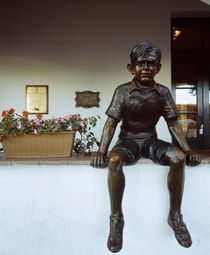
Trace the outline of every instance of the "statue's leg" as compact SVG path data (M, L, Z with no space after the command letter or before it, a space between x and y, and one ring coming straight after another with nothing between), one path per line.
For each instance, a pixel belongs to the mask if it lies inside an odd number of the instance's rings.
M108 247L111 252L116 252L120 251L122 247L122 243L123 229L124 224L122 208L122 201L125 184L125 177L123 171L123 166L125 158L125 153L120 149L116 149L110 153L109 159L109 163L108 168L109 168L108 179L108 184L110 199L111 206L110 227L110 231L107 244Z
M185 159L185 155L180 149L176 147L173 147L167 150L165 154L166 160L168 160L170 165L170 170L168 176L168 186L170 197L170 208L168 220L169 225L171 226L175 234L175 236L180 245L184 246L185 247L190 247L192 243L192 241L189 233L186 226L183 221L182 219L181 210L181 205L183 192L184 182L184 173Z
M152 159L154 161L163 165L170 165L170 170L168 176L168 186L170 198L170 208L168 220L169 225L171 226L174 232L176 238L180 245L186 247L190 247L192 243L191 238L186 226L182 220L181 207L184 183L184 174L185 158L185 154L176 146L164 141L160 140L156 138L149 138L144 144L142 150L142 156Z
M125 177L123 171L124 158L125 156L122 150L118 149L116 149L110 154L109 158L109 162L108 169L109 167L108 180L108 184L110 199L111 206L111 210L112 214L116 214L123 215L122 210L122 200L125 184Z

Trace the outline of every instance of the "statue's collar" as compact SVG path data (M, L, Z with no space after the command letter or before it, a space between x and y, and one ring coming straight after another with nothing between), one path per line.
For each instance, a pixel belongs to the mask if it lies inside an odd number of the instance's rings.
M137 90L142 91L146 89L142 87L141 86L136 84L135 80L134 78L131 82L130 91L129 89L129 94L130 94L135 90ZM154 90L159 94L160 94L157 84L154 82L153 86L147 90L150 91Z

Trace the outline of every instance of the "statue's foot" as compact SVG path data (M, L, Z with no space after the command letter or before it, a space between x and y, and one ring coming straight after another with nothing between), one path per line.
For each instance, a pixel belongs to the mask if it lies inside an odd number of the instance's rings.
M168 216L168 224L170 225L174 232L175 236L177 240L180 245L186 248L190 247L192 244L191 236L190 235L189 231L188 231L186 226L183 221L182 216L182 214L177 213L172 217Z
M123 231L124 223L123 216L122 216L118 214L114 214L110 216L110 231L107 244L108 249L112 252L115 253L120 251L122 247L123 237Z

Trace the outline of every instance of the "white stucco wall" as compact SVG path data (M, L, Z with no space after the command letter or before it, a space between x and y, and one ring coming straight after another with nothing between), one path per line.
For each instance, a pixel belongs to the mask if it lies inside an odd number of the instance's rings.
M106 246L109 229L109 219L110 209L107 185L107 169L95 169L89 166L43 166L17 165L15 166L0 166L0 255L7 255L104 255L111 255ZM209 212L210 204L210 178L209 165L205 164L194 168L186 167L185 187L182 210L184 216L184 220L187 225L192 236L193 244L191 248L187 249L180 246L177 242L172 231L167 223L167 219L169 207L169 197L167 187L167 179L168 167L151 164L138 165L125 167L126 185L123 203L125 221L124 236L124 246L119 255L142 255L159 254L182 255L210 255L210 249L209 237L210 233L210 216Z
M38 1L31 2L27 1L21 1L16 3L4 2L1 7L2 11L0 23L1 32L0 49L0 111L13 107L16 111L21 113L25 108L25 84L36 84L49 85L49 115L44 117L61 116L72 113L79 113L83 116L88 116L100 114L102 118L98 123L98 127L94 131L99 139L106 118L105 113L116 86L132 79L126 68L131 48L139 41L147 40L152 42L160 47L163 55L161 72L156 76L156 81L171 88L170 32L170 20L171 16L209 15L210 7L197 0L169 1L165 0L157 1L109 1L99 2L94 0L89 1L60 2L42 1L41 6ZM100 108L75 108L75 91L85 91L83 90L100 91ZM163 120L158 124L158 130L162 139L171 140ZM116 134L112 142L116 141Z

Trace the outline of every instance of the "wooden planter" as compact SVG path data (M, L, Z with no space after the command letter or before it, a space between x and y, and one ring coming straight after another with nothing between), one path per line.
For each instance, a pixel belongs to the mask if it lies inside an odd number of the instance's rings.
M72 151L75 138L75 134L74 130L69 132L48 133L41 135L37 135L32 133L26 134L17 134L17 136L9 135L4 135L2 138L2 143L6 158L31 158L54 157L69 157L72 155Z

